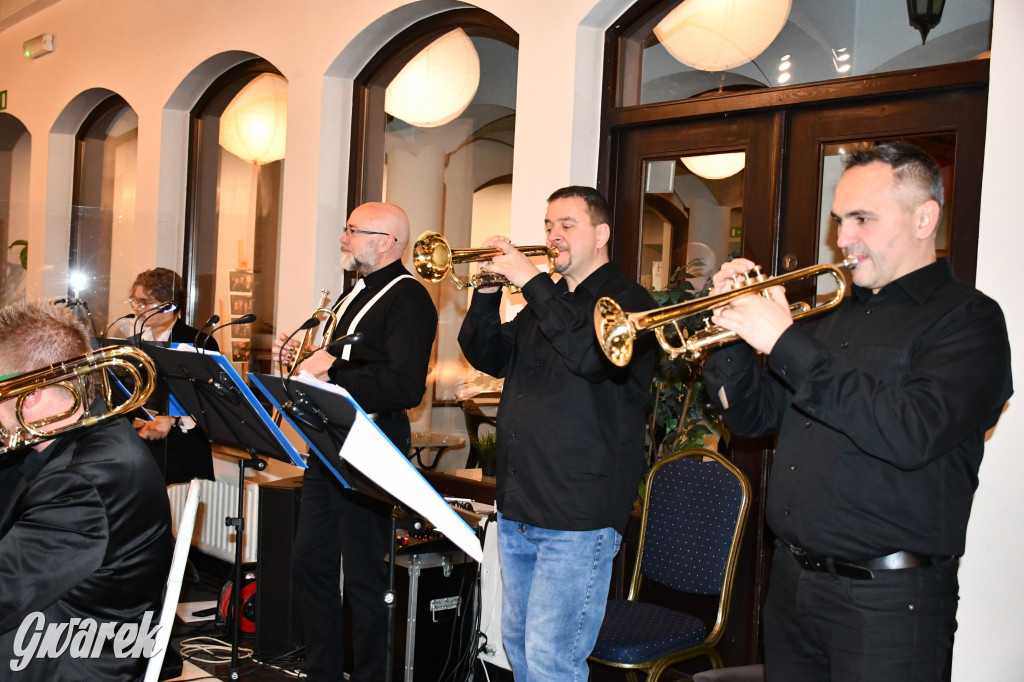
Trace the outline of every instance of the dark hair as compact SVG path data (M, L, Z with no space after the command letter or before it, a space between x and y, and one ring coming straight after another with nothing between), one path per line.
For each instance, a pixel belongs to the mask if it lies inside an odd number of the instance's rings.
M141 286L147 294L153 296L156 301L161 303L171 301L176 304L179 314L184 311L185 301L185 290L182 278L174 271L164 268L155 268L139 273L132 285L128 296L133 296L136 287Z
M924 193L926 200L936 200L941 211L944 199L943 184L940 170L933 157L914 145L900 142L884 144L857 150L847 156L845 162L846 169L878 162L890 167L899 184L911 183Z
M596 226L603 223L610 224L610 210L607 201L603 195L594 188L583 186L568 186L557 190L550 195L547 200L548 204L558 199L573 198L582 199L586 204L591 223Z

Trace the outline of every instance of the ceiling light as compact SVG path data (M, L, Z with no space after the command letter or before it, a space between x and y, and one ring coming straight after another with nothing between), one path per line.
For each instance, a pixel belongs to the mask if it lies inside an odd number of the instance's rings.
M450 122L463 113L475 95L480 81L480 68L479 57L468 35L460 27L438 38L408 62L387 87L385 95L385 112L416 127L435 127Z
M653 29L655 35L673 57L692 68L708 71L723 71L751 61L765 50L775 39L785 26L791 7L791 0L684 0Z
M707 179L723 179L734 175L743 169L745 165L745 152L732 152L697 156L681 157L683 164L694 174Z

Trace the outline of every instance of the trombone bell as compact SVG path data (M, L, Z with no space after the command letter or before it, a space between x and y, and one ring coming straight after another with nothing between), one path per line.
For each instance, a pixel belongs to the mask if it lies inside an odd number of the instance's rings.
M145 352L133 346L109 346L50 366L22 374L0 381L0 402L15 401L15 416L20 427L9 430L0 425L0 454L46 440L126 414L142 406L152 393L156 379L155 364ZM72 424L49 428L49 425L71 416L83 405L88 406L88 376L99 371L102 377L109 370L119 369L129 375L132 392L126 401L115 406L107 396L107 410L98 414L88 414ZM47 388L60 388L70 395L73 405L62 413L32 422L26 419L23 412L24 403L31 394ZM99 377L97 386L102 386L103 379Z
M766 295L769 288L819 276L833 276L838 287L832 298L824 304L814 307L798 302L789 306L794 320L804 319L830 310L840 304L848 286L841 270L853 270L858 260L852 256L837 264L821 264L798 270L773 278L764 277L758 268L737 281L735 290L642 312L627 313L612 299L603 296L597 303L594 312L595 331L602 349L608 359L617 366L625 366L631 361L635 338L649 331L654 331L660 346L673 359L681 355L693 360L699 359L705 351L739 340L735 332L712 325L706 320L704 329L691 333L679 326L679 321L691 316L708 314L737 297L753 293ZM671 324L679 339L679 344L672 343L666 335L664 328Z

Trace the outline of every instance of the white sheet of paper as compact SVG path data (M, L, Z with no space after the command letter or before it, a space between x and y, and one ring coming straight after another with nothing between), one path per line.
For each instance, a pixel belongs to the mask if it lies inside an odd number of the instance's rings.
M355 421L340 451L340 456L379 486L430 522L457 546L478 562L483 560L482 544L473 529L459 516L383 433L343 388L317 380L307 373L299 373L298 380L349 398L357 408Z

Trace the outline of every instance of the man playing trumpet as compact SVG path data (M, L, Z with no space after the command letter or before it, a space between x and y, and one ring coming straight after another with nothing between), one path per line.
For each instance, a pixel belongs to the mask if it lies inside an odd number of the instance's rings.
M942 679L956 628L958 558L964 553L966 529L987 429L993 427L1012 392L1007 331L999 305L973 288L954 280L948 263L935 257L935 236L943 201L942 179L936 163L920 149L906 144L889 144L853 153L837 186L831 213L838 226L838 247L858 260L853 276L853 293L837 309L805 325L793 325L784 290L774 286L770 299L754 294L738 298L715 312L711 322L738 333L745 342L712 353L704 369L706 384L734 435L779 434L767 496L767 521L777 538L763 622L767 680L866 682L870 680L933 681ZM732 276L752 268L751 262L736 258L715 274L712 295L731 289ZM766 355L766 370L756 365L754 350Z
M325 349L316 350L296 368L346 388L400 451L407 453L412 445L407 410L418 406L425 391L430 354L437 327L437 314L428 292L405 268L401 260L409 241L410 225L403 209L387 203L366 203L353 210L341 235L342 267L361 276L354 289L334 305L336 338L360 332L364 340L357 345L345 346L336 357ZM317 457L311 457L304 478L294 566L307 646L306 674L309 680L343 680L344 646L339 557L343 561L344 597L353 608L353 681L378 682L383 679L386 660L386 607L383 597L388 582L384 558L389 548L391 507L354 491L344 489ZM300 350L282 333L274 344L274 356Z
M548 246L559 249L554 268L562 277L556 283L503 237L492 237L483 244L502 251L481 267L502 276L521 289L528 305L510 322L500 323L500 288L477 289L459 335L460 346L472 366L505 381L498 413L498 464L496 488L500 560L503 584L502 629L505 649L517 680L561 682L588 679L588 663L604 614L613 559L618 550L642 473L644 427L656 352L652 336L641 342L631 365L619 368L606 359L593 333L592 312L598 298L608 295L628 311L649 309L654 301L640 285L622 276L608 258L610 229L606 200L593 188L572 186L551 194L544 222Z

